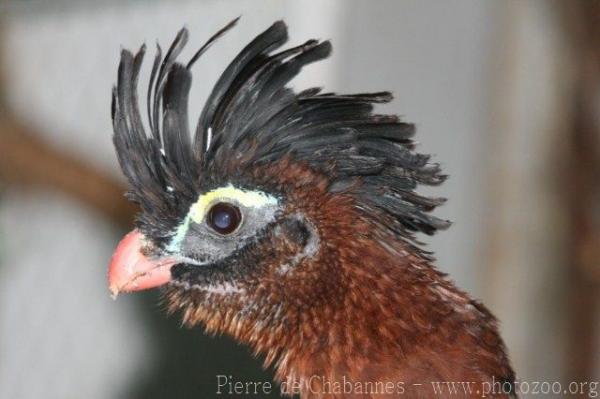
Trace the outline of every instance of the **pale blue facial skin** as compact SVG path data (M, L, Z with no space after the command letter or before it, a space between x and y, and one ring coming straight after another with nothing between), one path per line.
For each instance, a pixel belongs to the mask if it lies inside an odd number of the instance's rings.
M212 190L199 196L197 202L192 205L187 215L175 231L167 249L169 253L174 254L188 261L187 263L195 265L209 264L227 257L237 250L245 246L256 233L275 220L277 213L280 209L280 201L272 195L259 191L245 190L229 185ZM222 235L211 228L206 222L206 216L211 207L220 202L229 203L239 208L242 218L240 225L235 231L227 235Z

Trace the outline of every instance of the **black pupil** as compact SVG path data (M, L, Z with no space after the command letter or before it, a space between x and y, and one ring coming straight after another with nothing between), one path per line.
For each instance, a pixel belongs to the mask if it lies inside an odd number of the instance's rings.
M216 203L210 210L208 216L208 222L209 226L219 233L224 234L229 234L236 230L241 221L241 215L239 210L237 207L227 203Z

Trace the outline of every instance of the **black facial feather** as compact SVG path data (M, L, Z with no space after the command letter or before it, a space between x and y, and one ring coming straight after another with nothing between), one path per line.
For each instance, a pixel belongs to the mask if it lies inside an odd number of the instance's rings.
M429 156L413 152L414 125L400 121L397 116L373 114L373 104L391 102L392 96L388 92L341 95L323 92L315 88L296 93L285 85L306 65L327 58L331 51L331 43L310 40L302 45L272 54L287 41L287 28L282 21L277 22L247 45L225 70L215 85L201 113L193 142L189 129L187 106L192 77L190 68L212 43L236 24L237 18L215 34L185 65L175 61L189 38L187 30L182 28L163 59L159 46L153 65L147 98L148 122L151 134L147 136L141 119L137 97L137 81L145 49L144 45L135 56L127 50L122 51L117 84L113 92L112 114L114 130L113 139L120 164L130 184L129 198L143 207L136 226L158 242L165 242L210 180L227 184L230 179L256 167L280 161L287 156L327 175L330 179L332 192L346 191L354 196L361 207L380 217L381 224L411 241L415 232L433 233L449 226L449 222L428 214L445 199L422 197L414 191L418 184L437 185L445 179L438 164L429 162Z

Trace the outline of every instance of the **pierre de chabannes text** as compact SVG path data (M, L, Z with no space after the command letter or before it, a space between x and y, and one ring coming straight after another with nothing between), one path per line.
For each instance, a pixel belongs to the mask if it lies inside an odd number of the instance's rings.
M585 397L594 398L598 397L598 387L599 381L564 382L552 381L516 381L514 385L503 381L494 380L487 382L455 381L428 381L420 383L397 381L354 381L344 376L335 380L331 380L324 376L315 375L303 380L286 379L277 386L269 381L244 381L229 375L216 375L216 394L225 396L236 395L261 395L270 394L278 389L281 393L290 395L302 392L309 392L315 394L353 394L376 395L401 395L418 390L427 390L433 395L455 395L459 397L466 395L476 395L483 398L499 394L515 392L521 395L581 395Z

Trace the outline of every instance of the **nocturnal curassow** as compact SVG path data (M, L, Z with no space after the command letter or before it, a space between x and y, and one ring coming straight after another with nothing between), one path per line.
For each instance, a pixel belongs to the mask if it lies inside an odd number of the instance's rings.
M386 392L391 397L433 397L430 381L463 381L475 383L478 388L492 382L504 388L496 397L510 397L515 378L493 316L484 306L459 289L432 265L432 255L420 247L416 234L432 234L450 224L430 214L444 199L421 196L415 191L418 185L439 185L445 178L438 164L430 162L430 156L414 152L414 125L401 121L397 116L375 114L374 105L392 100L390 92L342 95L311 88L297 93L287 85L305 65L327 58L332 49L329 41L310 40L301 45L276 52L287 40L287 25L278 21L248 44L224 70L205 103L193 139L188 126L188 103L192 66L216 39L236 24L236 19L208 40L186 64L176 61L189 36L184 28L163 57L159 46L153 63L147 95L148 135L144 128L137 95L137 82L145 51L144 45L135 55L123 49L112 104L114 143L121 167L130 184L128 198L142 207L134 230L121 241L109 266L109 285L113 294L164 286L164 301L170 312L180 312L186 325L202 324L209 333L227 333L265 357L265 364L275 366L277 380L294 383L304 397L353 397L360 392L319 392L329 386L323 382L381 382L403 383L401 391ZM453 393L453 397L481 395Z

